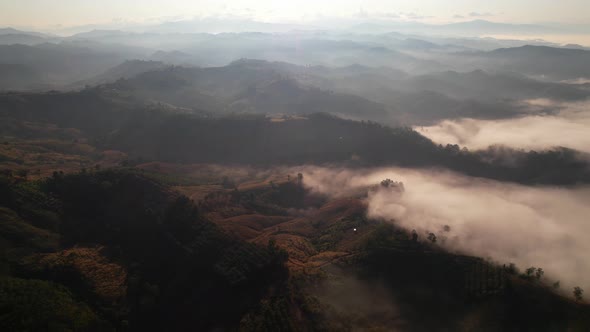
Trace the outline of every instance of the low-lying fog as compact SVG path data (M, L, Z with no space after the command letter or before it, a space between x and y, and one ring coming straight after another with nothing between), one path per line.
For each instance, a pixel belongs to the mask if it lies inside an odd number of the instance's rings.
M404 183L405 191L402 195L386 188L371 192L368 197L368 216L394 223L408 230L416 229L424 241L430 231L439 237L437 243L449 250L492 259L500 264L514 263L522 270L531 266L544 268L546 282L560 281L562 290L570 294L573 286L590 289L590 261L587 257L590 245L590 186L573 188L543 187L531 187L462 176L451 172L392 168L356 170L309 167L304 172L305 185L318 192L334 196L340 196L362 191L386 178ZM450 233L443 230L445 225L450 226Z
M533 150L540 150L560 146L574 149L585 152L590 153L590 102L572 103L561 104L547 100L528 101L532 114L518 118L498 120L480 120L472 119L446 120L436 125L428 127L416 127L415 129L423 135L440 144L457 144L472 149L484 149L491 145L503 145L518 149ZM536 109L553 110L552 115L539 115L535 114Z

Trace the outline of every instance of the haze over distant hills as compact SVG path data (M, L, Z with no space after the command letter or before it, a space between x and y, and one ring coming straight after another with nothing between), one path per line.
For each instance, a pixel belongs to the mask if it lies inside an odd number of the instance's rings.
M99 24L67 27L51 30L62 35L73 35L87 32L93 30L120 30L137 32L160 33L199 33L248 32L279 33L294 31L318 31L339 30L352 32L373 33L395 32L428 35L448 35L472 37L486 35L495 35L534 36L568 34L573 35L587 33L588 26L583 24L521 24L496 22L479 18L470 20L466 18L452 23L425 23L414 21L378 18L363 19L363 17L314 20L299 23L265 22L249 18L231 17L215 17L214 16L188 19L164 20L159 22L149 23L121 23Z
M590 306L583 291L590 289L588 198L590 194L590 52L583 37L589 35L585 25L517 24L486 21L502 17L490 12L455 13L452 23L438 23L414 13L365 11L361 8L356 14L338 18L307 16L308 20L253 20L254 15L212 16L207 18L134 20L127 16L106 25L72 17L89 25L55 27L43 33L11 28L0 29L0 330L5 331L441 331L590 331ZM104 10L129 6L127 1L103 1ZM132 14L145 15L153 2L141 2ZM547 34L572 39L571 43L538 39ZM70 11L55 3L58 17ZM90 2L71 2L69 10Z
M154 60L176 65L209 67L226 65L241 58L258 59L286 62L306 66L337 66L342 67L356 65L390 68L412 75L425 75L433 72L485 70L491 72L517 72L536 79L560 81L584 78L590 75L582 64L588 61L590 51L574 45L562 47L557 45L539 42L537 46L530 46L524 41L507 41L491 39L478 39L420 36L396 33L363 34L340 31L295 31L280 33L223 33L219 34L199 33L143 33L114 30L96 30L67 37L57 37L6 29L0 36L0 45L4 50L0 55L0 64L24 66L49 80L52 87L63 87L75 82L87 80L120 64L126 60ZM40 87L47 83L35 78L28 80L25 73L15 89ZM532 56L539 61L527 62ZM564 57L568 58L567 62L561 62Z

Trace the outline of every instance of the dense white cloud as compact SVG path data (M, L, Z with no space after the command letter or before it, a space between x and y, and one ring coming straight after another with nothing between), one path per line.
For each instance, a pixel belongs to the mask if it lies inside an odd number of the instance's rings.
M555 115L540 116L534 115L514 119L494 120L478 120L472 119L446 120L434 126L415 128L422 134L437 143L444 144L457 144L473 149L484 149L491 145L502 145L530 150L545 149L560 146L571 148L590 153L590 102L580 103L559 104L544 100L528 101L531 106L553 107L562 110Z
M547 282L560 280L564 290L569 291L575 284L590 289L590 263L586 255L590 248L588 237L590 233L590 207L587 203L590 196L590 187L566 188L544 187L531 187L466 177L452 173L401 169L397 168L357 170L310 167L305 172L305 184L318 192L336 196L365 191L368 186L376 184L386 178L403 182L406 190L403 194L383 189L368 195L368 215L400 226L409 230L416 229L424 239L427 232L433 232L447 240L438 242L448 250L489 258L501 264L512 262L523 269L530 266L542 267L546 272ZM450 226L451 232L442 232L445 225Z

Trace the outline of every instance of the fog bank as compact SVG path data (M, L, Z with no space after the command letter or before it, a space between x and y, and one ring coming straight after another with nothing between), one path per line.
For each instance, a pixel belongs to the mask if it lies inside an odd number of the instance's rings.
M416 229L424 241L429 231L440 237L438 243L449 250L489 258L501 264L513 262L522 270L530 266L543 267L548 282L560 280L564 291L571 294L571 287L578 285L586 289L590 288L590 262L586 254L590 249L588 238L590 231L590 204L590 186L574 188L540 187L530 187L467 177L448 172L425 171L391 168L356 170L309 167L304 172L305 185L315 191L334 196L346 195L355 191L366 192L366 187L377 184L387 178L404 183L405 191L402 195L390 190L381 190L368 194L368 216L394 223L408 230ZM442 231L445 225L450 226L451 231L447 233Z
M578 103L559 104L548 101L530 101L531 107L551 107L559 111L552 115L531 115L513 119L493 120L462 119L456 120L445 120L435 126L415 128L418 132L439 144L457 144L472 149L484 149L491 145L503 145L514 148L529 150L539 150L548 149L559 146L570 148L589 153L590 149L590 102Z

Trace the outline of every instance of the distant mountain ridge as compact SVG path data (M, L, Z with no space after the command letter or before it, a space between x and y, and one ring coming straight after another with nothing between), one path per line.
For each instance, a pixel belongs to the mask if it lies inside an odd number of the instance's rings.
M128 60L125 61L125 62L108 70L101 74L90 79L74 83L71 87L81 87L87 85L97 85L109 83L122 79L126 79L134 77L145 72L158 70L168 67L165 63L158 61Z
M15 29L10 27L5 27L7 28L0 28L0 35L25 35L48 38L49 37L53 37L53 36L46 34L38 32L32 31L24 31Z
M488 119L507 118L521 115L527 112L526 105L521 104L522 100L541 98L569 101L584 100L590 96L590 92L578 86L568 84L537 81L515 73L488 73L481 70L463 73L451 71L414 76L388 68L375 68L357 65L343 67L299 66L287 63L243 59L221 67L197 68L166 65L160 62L129 61L96 78L94 82L121 80L106 86L119 91L124 91L141 99L169 104L188 109L206 109L215 114L239 113L243 112L265 114L293 114L327 112L358 120L371 120L389 124L429 124L441 119L466 117Z
M545 76L557 80L584 78L590 77L590 51L582 49L559 48L543 46L524 45L526 46L511 48L503 48L487 52L468 53L458 54L462 57L474 59L480 68L497 68L508 71L518 72L538 77Z

